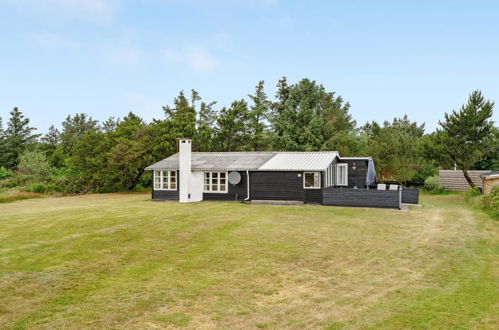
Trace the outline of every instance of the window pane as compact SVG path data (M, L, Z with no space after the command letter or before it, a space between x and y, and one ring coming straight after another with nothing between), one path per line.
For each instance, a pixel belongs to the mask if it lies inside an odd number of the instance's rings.
M176 175L176 171L170 171L170 176L175 177Z
M176 184L174 183L172 183L170 187L170 189L171 189L175 190L176 188Z
M218 179L216 178L212 178L212 179L211 183L214 184L218 184Z
M225 191L226 190L226 186L224 185L220 185L220 191Z
M210 191L210 188L209 190L210 186L209 184L205 184L204 187L204 191Z
M214 184L212 184L211 187L211 191L218 191L218 185Z
M224 178L220 178L220 184L225 184L226 183L226 179Z
M155 189L160 189L160 184L158 183L157 182L154 186Z
M225 178L226 174L227 173L224 172L220 173L220 178Z
M313 187L314 183L314 173L305 173L305 187Z
M319 187L320 185L320 177L319 173L314 173L314 187Z

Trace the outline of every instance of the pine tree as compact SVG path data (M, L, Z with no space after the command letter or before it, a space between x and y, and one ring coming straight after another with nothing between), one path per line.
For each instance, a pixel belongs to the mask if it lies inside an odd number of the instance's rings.
M229 108L223 108L220 112L217 122L216 136L217 144L217 150L222 151L239 151L248 150L248 145L251 137L248 128L249 111L247 102L243 99L238 101L234 101Z
M269 117L270 103L264 89L264 81L260 81L255 89L255 94L249 96L253 103L249 111L249 128L251 136L251 140L249 146L251 150L259 151L260 150L267 150L268 142L266 138L267 121Z
M445 113L443 122L439 121L439 124L444 135L443 144L444 152L457 166L462 171L464 176L471 187L474 188L475 186L467 171L479 160L484 156L493 140L494 130L494 123L491 119L493 112L494 102L485 99L480 91L476 90L470 94L467 104L463 105L459 111L453 110L452 113Z
M40 135L31 133L37 129L29 126L30 120L23 115L16 106L10 113L10 118L6 129L4 132L4 151L0 156L0 166L3 166L7 168L13 168L17 166L20 154L31 144L35 142Z
M200 106L197 122L197 131L195 140L195 144L193 146L195 151L201 151L203 152L214 151L214 126L216 119L217 115L213 107L217 102L206 103L202 102Z
M60 133L58 129L53 126L55 125L51 125L49 128L48 133L44 135L41 139L41 141L49 147L53 149L55 149L59 144L61 140L60 137Z
M73 150L76 144L81 137L88 132L93 131L98 131L99 129L98 121L93 119L85 113L79 113L73 116L69 115L62 123L62 132L60 136L61 140L61 144L64 151L66 155L70 156L73 152Z

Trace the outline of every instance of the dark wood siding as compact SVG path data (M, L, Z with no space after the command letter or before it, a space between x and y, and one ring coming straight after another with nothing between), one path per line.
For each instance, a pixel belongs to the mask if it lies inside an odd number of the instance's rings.
M395 208L400 208L400 198L399 191L364 189L340 188L325 188L323 192L323 205L345 206L372 207Z
M367 180L367 176L368 160L341 160L337 163L348 163L348 187L354 188L352 187L365 188ZM355 163L356 169L354 170L352 169L353 163Z
M177 190L173 191L167 190L154 190L154 183L153 181L152 195L152 199L155 200L174 200L178 201L179 197L178 182L177 183ZM179 180L179 174L177 170L177 180Z
M286 172L266 171L250 172L250 193L251 199L258 200L290 200L305 201L305 190L303 187L303 172Z
M306 199L305 202L308 203L318 204L322 203L322 190L324 189L305 189L305 195Z
M203 200L235 201L237 200L240 201L244 200L247 196L247 175L245 171L240 171L241 179L240 183L236 185L229 184L228 189L228 193L203 193Z
M407 188L403 188L402 191L402 203L415 204L419 204L419 189Z

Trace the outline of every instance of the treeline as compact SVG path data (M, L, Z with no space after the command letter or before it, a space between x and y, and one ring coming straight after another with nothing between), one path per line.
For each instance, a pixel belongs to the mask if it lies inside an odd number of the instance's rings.
M133 112L121 119L112 117L101 123L84 113L69 115L58 128L51 126L47 134L40 136L19 109L13 108L4 129L0 117L0 178L8 187L25 186L32 190L74 193L93 191L106 192L137 189L150 185L150 173L145 173L145 167L176 152L176 138L192 138L194 151L254 151L277 150L297 151L336 150L343 156L373 156L380 181L391 180L401 182L420 182L435 174L439 166L448 168L455 165L464 170L474 168L499 169L498 129L491 120L493 103L485 100L479 91L471 94L468 103L459 110L446 115L437 132L425 134L424 123L411 122L406 116L381 123L370 122L359 128L349 112L350 104L314 81L304 79L291 85L283 77L278 83L275 98L269 98L262 80L247 98L234 101L229 106L218 108L216 102L205 102L194 89L188 96L182 92L173 100L173 105L163 107L164 117L148 122Z

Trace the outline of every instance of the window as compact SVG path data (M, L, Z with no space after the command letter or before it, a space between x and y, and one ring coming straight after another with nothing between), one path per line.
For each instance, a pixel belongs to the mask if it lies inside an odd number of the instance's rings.
M334 164L332 164L327 168L326 172L324 185L325 187L329 187L334 185L334 180L335 168Z
M177 172L175 171L154 171L154 189L157 190L177 190Z
M204 192L214 192L227 193L227 187L228 189L227 180L227 173L225 172L205 172L204 175Z
M320 172L304 172L304 188L307 189L320 189L321 187L321 179Z
M337 169L336 185L341 186L348 186L348 164L344 163L340 163L336 165Z

